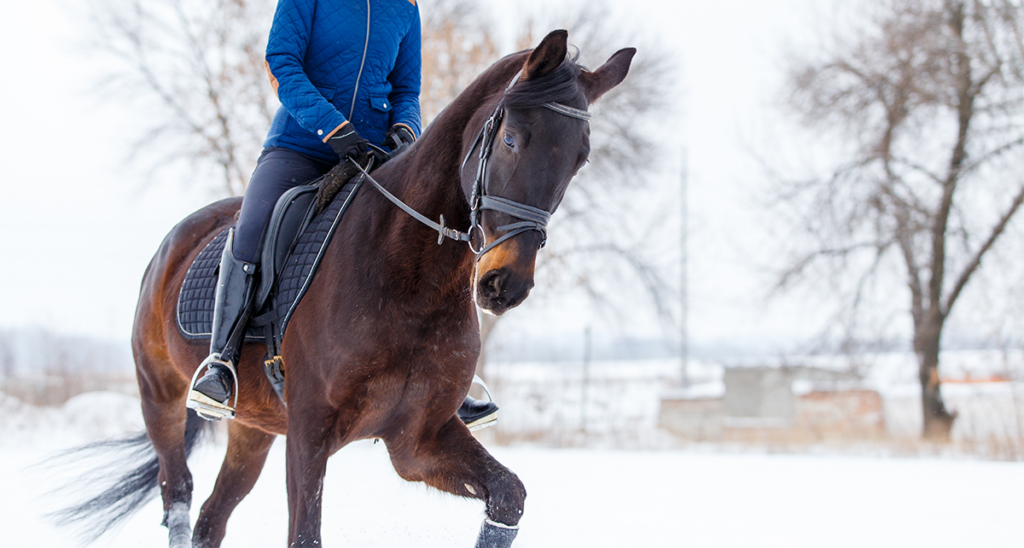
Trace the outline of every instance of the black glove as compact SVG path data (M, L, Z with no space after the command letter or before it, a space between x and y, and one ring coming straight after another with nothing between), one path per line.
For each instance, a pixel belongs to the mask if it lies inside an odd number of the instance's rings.
M416 139L412 131L406 125L397 124L392 126L385 134L385 146L387 146L396 154L408 148Z
M365 156L368 143L359 135L350 123L345 126L327 141L331 147L338 155L340 160L343 161L349 157L356 159Z

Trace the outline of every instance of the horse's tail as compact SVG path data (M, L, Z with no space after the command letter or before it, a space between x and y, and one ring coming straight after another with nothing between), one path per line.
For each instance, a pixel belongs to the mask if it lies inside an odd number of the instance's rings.
M92 468L82 473L75 472L75 479L53 492L63 494L81 487L105 486L104 490L96 495L49 514L49 518L57 524L77 529L85 542L93 542L105 533L120 525L137 510L157 495L159 466L157 454L147 434L144 430L135 436L122 439L96 442L69 450L38 465L42 467L58 466L68 468L86 461L93 463ZM184 442L186 458L203 439L205 431L211 430L213 424L200 418L190 409L187 416Z

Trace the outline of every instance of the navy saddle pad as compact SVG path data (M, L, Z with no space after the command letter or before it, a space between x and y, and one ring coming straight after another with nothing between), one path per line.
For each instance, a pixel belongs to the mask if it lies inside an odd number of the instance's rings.
M287 246L291 251L283 249L279 260L270 260L264 255L261 269L274 262L274 283L258 312L254 314L246 333L246 340L252 342L267 340L266 324L273 324L273 334L280 342L293 312L308 288L322 256L342 216L354 197L362 179L355 181L345 184L328 206L311 220L290 245L277 242L277 246ZM211 335L215 293L217 282L217 271L228 233L226 228L202 250L189 268L179 294L177 306L177 324L182 334L188 339L209 339Z

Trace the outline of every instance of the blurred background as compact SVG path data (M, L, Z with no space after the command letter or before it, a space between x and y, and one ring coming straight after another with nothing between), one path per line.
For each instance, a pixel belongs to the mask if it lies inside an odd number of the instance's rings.
M478 433L489 444L634 449L735 448L905 455L960 455L1001 460L1024 460L1024 212L1024 14L1016 0L919 0L672 2L658 0L496 3L467 0L422 0L425 124L498 57L536 44L550 29L567 28L585 66L596 67L622 46L640 50L625 82L593 107L593 153L552 221L549 244L538 258L538 286L524 305L500 318L482 316L483 354L478 371L502 408L499 426ZM212 201L243 192L277 103L263 70L263 56L274 0L35 0L0 20L0 41L7 52L1 156L4 196L0 228L0 386L8 414L0 417L0 432L25 434L33 422L12 419L96 390L136 395L129 339L141 275L164 235L181 218Z

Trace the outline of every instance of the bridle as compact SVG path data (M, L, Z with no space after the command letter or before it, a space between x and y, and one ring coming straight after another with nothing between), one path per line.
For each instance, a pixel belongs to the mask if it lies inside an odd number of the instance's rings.
M527 231L536 230L542 234L541 247L545 246L547 235L546 229L551 216L550 212L502 197L489 195L487 191L487 165L493 149L493 144L505 114L504 100L508 92L521 77L521 70L508 85L494 110L476 136L460 167L460 174L464 172L467 164L474 151L479 147L479 161L470 202L470 228L465 232L446 227L444 216L440 216L439 223L432 221L410 207L385 189L369 175L368 171L351 159L367 179L388 199L416 219L439 233L438 244L442 244L445 238L466 242L478 261L489 251L503 242ZM499 227L495 230L505 233L487 245L480 219L483 210L491 210L507 214L519 221ZM574 108L560 103L549 102L540 105L557 113L588 122L592 117L588 111ZM484 244L480 249L473 246L473 232L478 231Z

